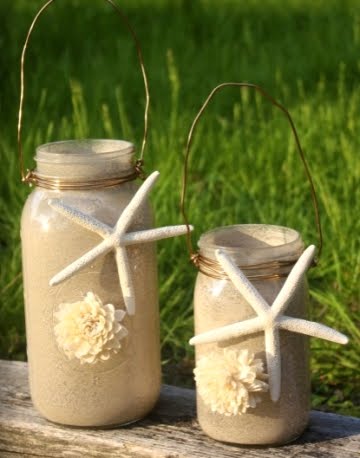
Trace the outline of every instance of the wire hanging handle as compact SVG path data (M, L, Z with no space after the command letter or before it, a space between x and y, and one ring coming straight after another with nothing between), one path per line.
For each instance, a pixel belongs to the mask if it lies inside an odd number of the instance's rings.
M23 110L25 91L25 79L24 74L25 58L30 38L38 20L43 13L55 0L49 0L43 5L34 18L27 33L21 56L20 73L20 98L18 116L17 136L18 150L21 178L22 182L32 184L37 183L37 176L35 171L31 170L25 171L23 150L22 143L22 130ZM144 84L145 92L144 131L140 155L135 164L135 171L140 178L144 178L145 174L142 168L144 161L144 151L146 146L148 133L148 115L150 103L149 85L141 48L138 38L127 17L121 9L111 0L104 0L112 6L123 22L133 39L136 49Z
M300 141L295 125L290 114L286 108L278 102L261 87L255 84L234 82L225 82L215 87L208 96L194 119L189 132L185 152L181 199L180 206L181 212L185 223L188 229L186 240L190 258L197 267L199 259L199 253L194 251L192 242L190 226L185 207L186 194L188 179L188 166L190 151L195 130L198 123L208 105L217 92L227 87L231 87L248 88L253 89L259 93L273 105L281 110L289 122L301 160L303 164L306 176L310 185L311 194L315 217L315 222L318 234L319 245L318 252L318 259L322 253L323 242L322 231L319 208L317 196L315 188L308 164L303 150Z

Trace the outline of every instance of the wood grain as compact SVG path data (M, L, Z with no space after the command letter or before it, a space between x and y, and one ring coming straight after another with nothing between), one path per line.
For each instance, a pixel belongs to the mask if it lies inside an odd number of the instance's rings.
M78 458L96 457L107 458L116 457L127 458L131 457L148 458L231 458L237 457L256 458L351 458L360 457L360 419L313 411L309 428L301 438L294 443L280 447L240 447L219 443L207 437L201 430L195 418L195 391L171 386L163 386L159 403L149 417L133 425L110 430L97 430L68 428L50 423L41 417L33 408L30 397L27 379L27 363L18 362L0 361L0 458L55 457Z

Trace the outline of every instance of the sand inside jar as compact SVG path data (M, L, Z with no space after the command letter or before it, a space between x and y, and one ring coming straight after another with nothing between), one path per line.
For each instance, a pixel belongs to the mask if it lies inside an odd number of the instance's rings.
M35 189L28 199L23 211L21 229L28 357L31 394L35 407L48 419L54 422L75 426L102 426L124 424L141 418L149 412L157 400L161 383L156 248L154 242L127 247L129 256L136 297L136 316L126 316L122 323L130 333L122 342L122 348L107 361L100 361L95 364L81 364L78 359L70 360L58 346L54 332L56 321L54 316L60 304L65 302L72 303L80 300L90 291L97 295L104 304L111 303L118 309L125 310L113 251L100 257L69 279L57 286L49 287L49 280L65 267L95 246L102 240L98 235L72 222L48 206L48 199L61 197L66 203L107 224L113 226L139 186L133 181L116 187L86 191L52 191L40 188ZM153 224L150 208L145 204L128 230L147 229ZM53 170L50 163L40 170L51 174ZM61 168L54 173L63 173ZM76 175L76 165L72 173Z
M301 434L308 422L310 388L309 381L308 354L308 339L297 334L281 330L282 386L280 401L272 403L269 393L262 393L262 402L242 415L227 416L211 411L209 405L197 394L198 419L202 428L208 435L218 440L242 444L279 444L293 440ZM249 265L276 259L284 259L298 257L304 247L297 231L277 226L253 225L239 225L223 228L204 234L199 241L200 250L203 255L215 259L214 250L221 247L240 265ZM229 280L221 280L199 273L197 278L194 298L195 320L195 333L199 334L218 327L255 317L255 313L251 306L247 303ZM247 349L265 361L264 333L260 332L252 335L235 339L218 344L202 344L196 346L196 360L213 351L220 353L223 348ZM274 301L284 282L284 278L268 280L252 280L254 285L270 305ZM305 281L298 290L286 311L286 315L297 317L306 317L307 289Z

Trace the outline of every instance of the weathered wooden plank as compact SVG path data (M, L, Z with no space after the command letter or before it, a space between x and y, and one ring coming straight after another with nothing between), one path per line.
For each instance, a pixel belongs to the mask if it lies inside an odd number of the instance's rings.
M195 396L192 390L163 385L160 401L150 416L137 424L111 430L72 429L52 424L46 421L33 409L29 394L26 363L0 361L0 458L55 457L65 457L69 458L90 457L110 458L115 457L128 458L132 457L147 458L206 458L210 457L229 458L237 457L256 458L272 457L277 458L354 458L360 456L360 419L313 411L310 425L306 433L295 443L280 447L237 447L213 441L202 433L195 418Z

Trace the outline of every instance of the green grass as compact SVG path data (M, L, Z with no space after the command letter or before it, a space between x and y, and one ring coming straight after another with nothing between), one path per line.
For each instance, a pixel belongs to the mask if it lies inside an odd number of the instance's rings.
M152 197L159 225L181 223L179 196L184 144L191 122L202 102L213 87L223 81L249 81L262 85L292 112L306 152L319 196L324 234L324 249L320 265L310 272L311 317L347 333L351 343L344 347L312 339L313 406L360 416L359 393L360 294L360 165L358 157L360 148L360 86L360 6L358 1L316 0L250 1L123 0L121 4L140 37L149 75L152 97L151 128L146 157L146 171L159 169L162 177ZM64 0L55 3L42 19L31 44L26 67L27 83L24 123L24 144L29 167L35 146L48 141L81 137L111 137L128 139L140 145L142 129L143 89L133 45L111 9L101 1ZM187 203L191 221L195 226L194 241L205 231L220 225L253 222L285 225L298 229L307 243L317 242L308 186L287 125L281 114L247 91L226 88L212 103L196 134L190 165L190 183ZM16 119L19 94L19 58L26 31L36 10L43 3L37 0L1 0L0 61L0 150L1 154L0 211L0 356L4 358L25 359L25 343L19 232L20 211L30 189L19 183L16 147ZM186 342L192 334L192 292L196 272L189 263L184 239L159 243L160 289L163 359L169 381L176 381L179 374L189 383L193 352Z

